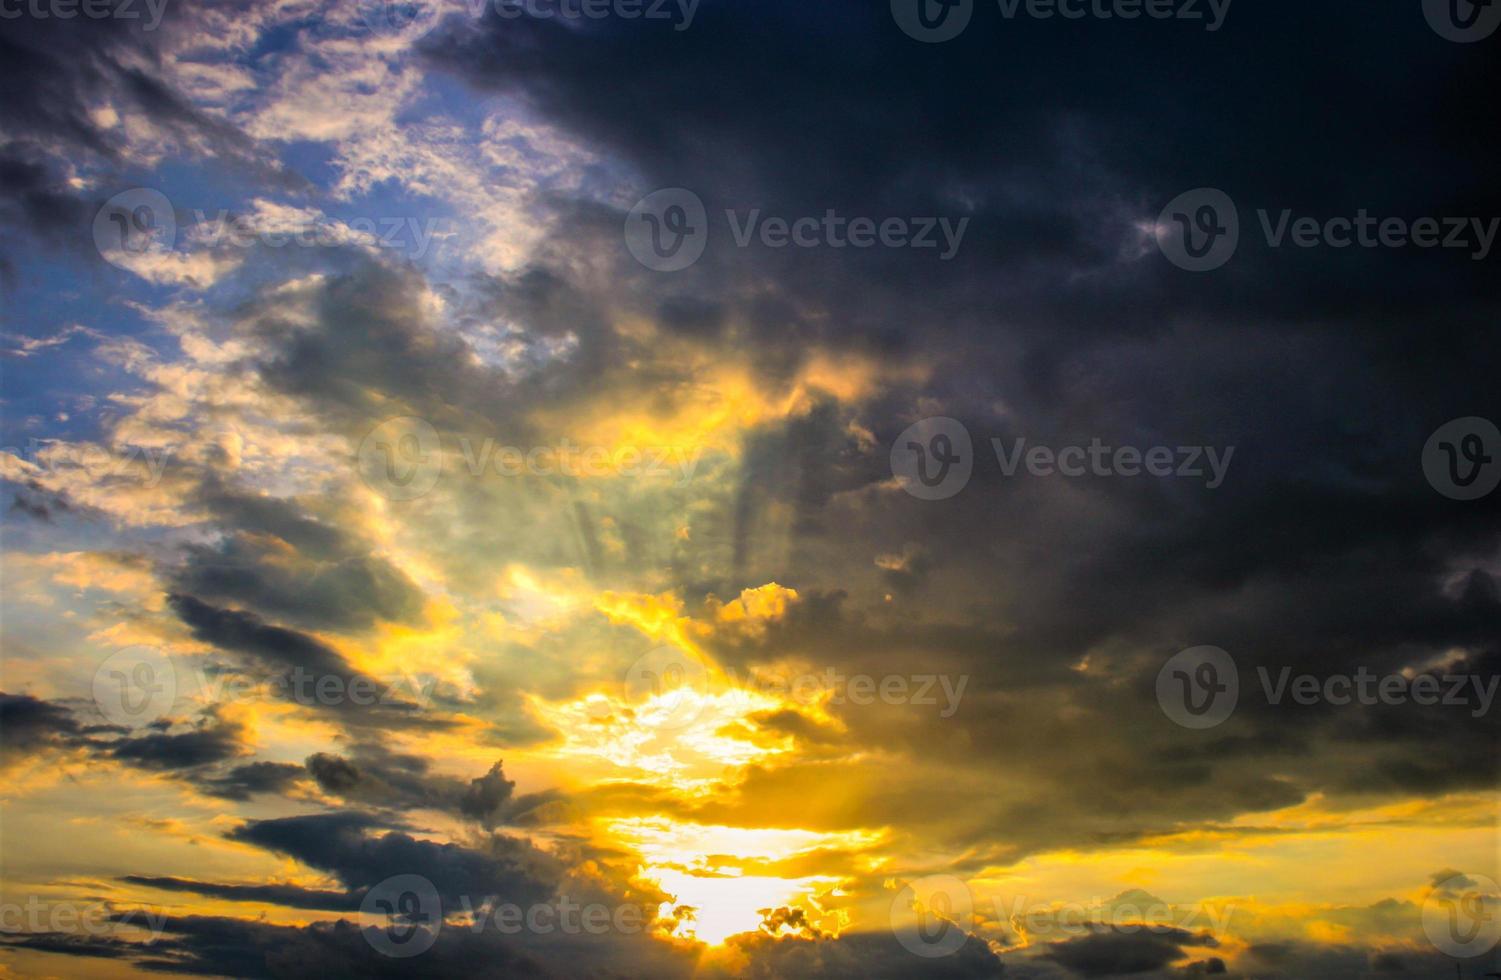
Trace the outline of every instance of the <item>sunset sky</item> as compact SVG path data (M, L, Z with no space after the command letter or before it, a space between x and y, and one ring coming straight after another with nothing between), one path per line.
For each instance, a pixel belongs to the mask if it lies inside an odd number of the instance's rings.
M1446 25L1446 4L1164 3L1174 17L1102 16L1107 0L1059 17L993 0L429 0L84 0L2 0L0 123L0 977L311 976L766 978L1479 978L1501 969L1501 691L1501 388L1501 144L1494 118L1501 4Z

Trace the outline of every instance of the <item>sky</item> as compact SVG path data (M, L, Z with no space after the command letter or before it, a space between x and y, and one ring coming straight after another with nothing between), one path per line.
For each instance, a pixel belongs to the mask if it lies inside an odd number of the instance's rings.
M1355 6L1220 0L0 0L0 976L871 978L1478 978L1501 971L1501 706L1501 332L1501 141L1494 120L1501 4L1422 0Z

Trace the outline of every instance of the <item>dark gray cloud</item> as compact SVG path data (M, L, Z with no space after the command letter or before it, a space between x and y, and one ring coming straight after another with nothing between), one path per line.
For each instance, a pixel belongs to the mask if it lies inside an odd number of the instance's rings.
M330 647L303 633L267 624L259 616L239 610L214 607L190 595L173 594L168 597L169 604L197 638L232 652L242 653L274 667L283 668L301 667L322 674L347 675L353 672L342 656Z
M72 748L87 744L91 734L111 732L123 734L127 729L111 726L85 726L76 718L72 709L66 705L26 695L0 692L0 759L0 769L7 768L42 752Z
M338 911L357 911L362 897L356 893L315 890L290 885L217 883L167 876L127 875L120 878L122 882L170 892L188 893L236 901L259 902L291 908Z
M1154 927L1138 927L1130 929L1098 928L1086 935L1051 944L1043 958L1059 963L1082 977L1121 976L1151 972L1182 959L1196 948L1219 946L1214 938L1206 934L1195 934L1181 929Z
M229 835L230 839L296 858L309 866L333 875L350 890L366 889L398 874L420 874L431 880L441 896L458 907L459 897L501 896L503 900L525 904L550 897L552 884L540 874L556 880L558 867L528 845L503 837L491 837L489 849L482 851L455 844L421 840L396 830L366 835L389 823L354 810L328 813L250 822Z
M39 241L67 249L74 257L93 262L89 225L96 210L112 192L82 191L72 180L79 164L95 164L118 181L131 165L128 127L102 121L98 109L113 109L116 120L129 116L148 121L156 136L188 155L214 159L256 180L286 190L306 188L307 180L289 171L236 126L200 108L166 79L162 47L197 28L197 18L190 5L164 4L161 24L152 23L144 3L109 0L102 6L127 16L61 16L34 17L19 9L6 17L0 40L0 79L8 91L26 91L27 98L8 99L0 108L0 213L5 219L0 239L0 274L14 266L6 252ZM30 238L12 234L25 228Z
M371 627L377 620L412 622L419 618L424 597L407 575L370 551L367 545L339 524L337 512L320 517L306 511L298 501L247 492L225 484L221 476L210 470L199 473L194 498L225 533L214 545L187 545L181 550L178 563L165 571L178 591L206 599L248 607L264 615L314 629L354 630Z
M773 938L764 934L750 933L730 939L734 947L749 955L748 966L739 976L758 978L802 977L829 980L834 978L867 977L877 980L898 980L902 978L930 978L934 980L960 980L964 978L993 978L1002 976L1006 969L999 958L983 943L973 938L953 954L944 958L921 959L902 947L891 933L853 933L834 938Z
M452 722L436 713L429 713L391 685L358 672L339 652L308 634L268 623L252 612L214 606L188 594L169 594L167 603L198 639L239 656L287 699L311 709L329 712L351 726L385 726L427 728L447 728Z
M257 795L268 794L283 795L304 779L306 775L304 767L293 764L261 761L237 765L225 773L197 780L198 787L205 793L238 802L245 802Z
M0 945L88 958L130 959L136 967L149 972L258 978L307 978L349 976L402 978L414 975L412 961L393 958L376 951L356 923L343 919L300 927L272 925L263 921L211 916L164 916L160 922L162 935L150 945L109 936L85 936L56 933L0 934ZM528 949L521 939L451 927L443 929L435 945L421 955L419 975L450 980L517 977L564 978L583 976L626 976L639 969L643 975L685 979L691 975L692 963L680 955L649 947L644 940L613 937L574 937Z
M414 621L421 610L421 594L407 577L385 560L367 555L345 555L294 563L269 560L276 549L275 543L240 532L213 547L190 547L184 550L185 561L174 577L174 586L186 593L210 600L240 604L267 615L312 628L352 630L371 627L377 620Z
M402 811L414 808L429 808L449 811L489 828L522 821L536 808L560 800L562 795L554 791L514 796L515 783L505 777L501 762L496 762L483 776L467 780L431 773L431 762L424 757L390 752L377 744L356 745L350 758L320 752L306 759L307 769L322 790L348 802Z
M141 768L162 771L193 769L226 761L248 752L243 724L220 718L212 709L185 731L155 731L148 734L118 738L108 743L104 751L121 762Z

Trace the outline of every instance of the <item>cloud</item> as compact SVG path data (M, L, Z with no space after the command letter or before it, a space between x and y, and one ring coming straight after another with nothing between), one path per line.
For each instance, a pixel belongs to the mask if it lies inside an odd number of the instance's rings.
M65 706L27 695L0 693L0 726L6 734L0 745L0 768L7 768L40 751L52 749L65 749L79 744L85 731L84 727Z
M119 879L124 882L164 891L188 893L229 900L264 903L289 908L341 911L358 911L360 904L360 896L346 892L321 891L292 885L215 883L163 876L127 875Z
M471 898L494 895L523 904L549 897L551 886L535 874L549 863L526 845L501 837L491 838L489 851L474 850L457 844L421 840L395 830L368 837L365 832L386 826L384 821L356 810L254 821L230 833L229 839L281 853L334 876L350 890L366 889L398 874L420 874L432 881L440 896L457 908L461 895Z
M48 452L0 457L17 521L9 532L6 581L7 670L24 693L0 696L6 765L78 758L150 786L106 801L87 779L57 791L87 820L179 795L245 822L227 836L247 870L210 882L193 855L155 853L119 886L341 914L388 874L426 874L446 895L549 896L568 886L657 903L645 857L609 830L610 820L665 820L677 840L738 831L860 836L861 844L794 853L671 855L674 869L821 878L771 905L770 929L731 940L725 975L1130 975L1348 976L1429 969L1412 894L1383 899L1343 854L1488 854L1501 722L1443 706L1272 706L1256 694L1257 671L1497 674L1501 515L1488 501L1459 507L1431 492L1415 462L1436 425L1492 403L1501 352L1493 315L1501 285L1487 264L1415 250L1266 248L1257 212L1496 215L1496 131L1469 108L1498 81L1495 58L1427 35L1413 10L1241 9L1213 36L1174 22L998 22L994 4L941 50L903 37L884 6L707 0L689 32L638 19L451 18L423 40L370 27L370 4L173 3L159 33L120 21L7 21L0 72L23 97L0 105L0 273L24 299L6 423ZM1137 882L1147 849L1154 890L1183 896L1298 891L1296 909L1242 909L1235 936L1112 931L998 953L976 938L943 963L917 963L880 931L884 878L927 869L1064 890ZM441 668L444 691L387 705L278 699L263 712L228 707L135 733L87 723L92 652L123 635L148 638L220 675L273 687L299 672L346 689L393 665ZM740 679L797 671L966 677L961 710L774 700L705 731L654 732L623 678L657 642L686 646ZM183 915L152 950L44 933L3 940L30 949L134 960L143 970L250 975L394 973L347 921L302 925ZM87 225L100 200L135 184L162 185L181 209L244 214L262 231L324 218L340 240L326 249L228 251L185 229L182 250L136 258L132 278L96 263ZM420 968L435 975L688 973L698 953L659 939L554 947L452 929ZM1237 447L1220 488L1174 479L1007 476L991 444ZM737 246L725 214L969 220L952 262L906 250ZM1221 273L1192 277L1159 260L1146 230L1168 198L1213 182L1241 205L1242 249ZM1179 730L1161 712L1152 686L1166 656L1204 642L1233 651L1243 688L1235 716L1211 733ZM712 223L704 258L678 275L645 270L621 244L626 213L645 192L692 188ZM908 425L936 414L958 419L974 437L974 476L953 499L918 502L892 483L889 450ZM399 414L426 418L440 435L441 481L420 500L386 500L350 463L375 425ZM483 448L556 446L694 453L670 478L501 474ZM347 231L355 214L450 219L442 254L399 257ZM114 464L127 445L174 451L150 487ZM140 584L94 563L41 561L86 550L124 555ZM330 879L316 888L270 879L284 858Z
M191 729L179 732L158 731L143 735L122 737L108 743L107 753L115 759L140 768L162 771L192 769L226 761L246 753L244 725L222 718L211 710Z
M288 763L262 762L244 763L234 767L224 774L197 780L199 788L210 795L238 802L245 802L257 795L266 794L282 795L302 781L306 775L304 767Z
M317 752L306 760L307 769L322 790L351 803L372 805L403 812L417 807L444 810L489 828L520 820L537 807L560 800L561 794L550 792L514 796L515 783L504 776L501 762L496 762L483 776L467 780L431 773L429 760L420 756L396 754L372 744L356 745L353 759Z
M919 960L899 944L893 934L855 933L832 939L775 938L762 934L751 934L733 937L729 942L732 949L746 956L744 971L728 975L762 978L794 976L829 980L833 978L868 977L886 980L917 976L944 980L966 978L991 978L1003 976L1005 966L982 942L972 938L952 956Z
M1114 976L1147 973L1181 960L1195 947L1215 947L1220 944L1211 936L1173 928L1146 927L1126 929L1112 927L1093 930L1090 934L1050 944L1043 958L1053 961L1084 977Z

